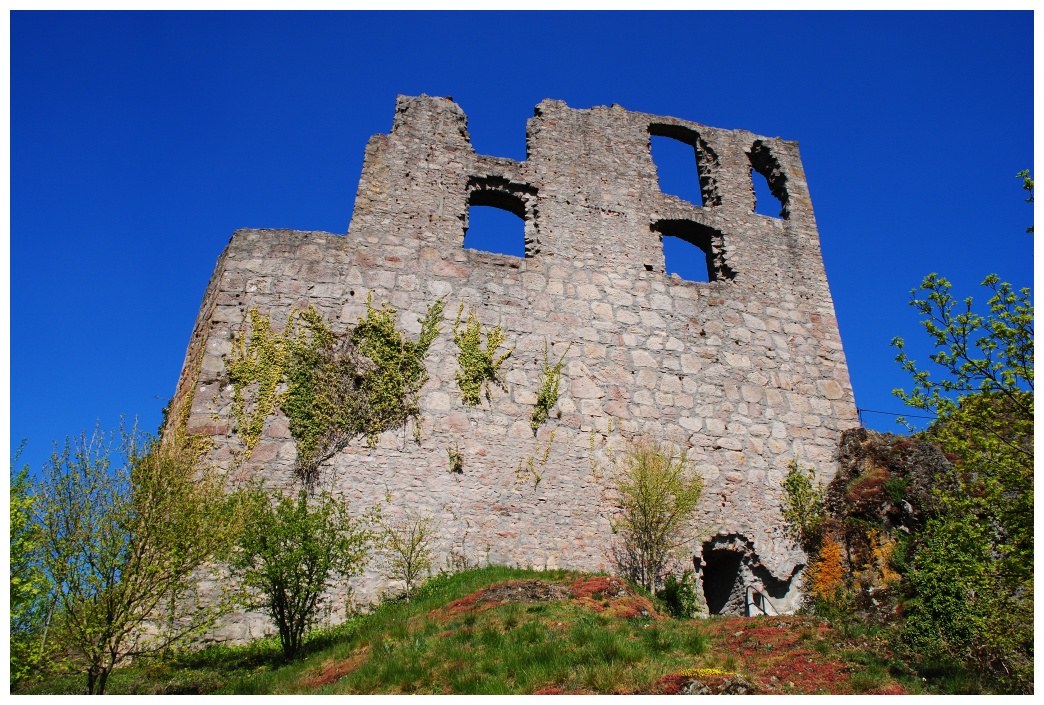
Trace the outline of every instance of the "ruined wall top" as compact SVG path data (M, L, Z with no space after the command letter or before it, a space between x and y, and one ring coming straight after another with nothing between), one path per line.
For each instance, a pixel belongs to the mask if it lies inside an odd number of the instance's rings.
M557 100L542 100L527 123L527 158L523 162L476 154L471 144L464 111L449 98L399 96L391 133L370 139L349 236L366 237L392 226L394 236L422 247L460 248L467 226L468 205L492 205L515 213L525 220L525 257L547 261L585 259L595 266L665 272L660 235L676 235L698 245L707 255L710 281L733 280L751 286L776 286L780 269L815 267L821 260L810 199L796 143L740 131L724 130L674 118L627 111L617 105L576 110ZM650 149L650 136L668 136L692 146L696 154L703 207L660 192ZM756 214L751 170L762 173L783 207L779 219ZM762 241L755 233L768 231L770 241Z

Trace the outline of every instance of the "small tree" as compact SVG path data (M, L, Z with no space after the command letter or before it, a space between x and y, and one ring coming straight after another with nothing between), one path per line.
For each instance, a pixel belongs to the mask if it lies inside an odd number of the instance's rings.
M199 572L212 561L224 559L238 526L233 498L225 493L222 478L199 464L200 446L179 435L164 442L121 429L115 450L109 436L97 430L89 439L85 434L53 453L35 502L36 518L42 537L41 564L54 586L59 612L55 635L69 664L85 672L88 693L103 693L109 672L124 658L160 650L198 634L232 606L227 595L215 595L205 604L193 595Z
M403 517L394 519L386 518L380 522L380 541L387 560L387 577L404 583L407 602L411 598L422 576L430 574L435 555L432 543L437 535L438 525L434 518L426 514L407 511Z
M43 548L40 527L33 520L35 497L28 475L29 467L25 466L14 474L18 453L12 461L12 474L10 486L10 676L12 685L26 678L36 667L42 656L41 641L46 624L50 591L40 560Z
M249 518L239 541L239 549L231 563L233 571L257 597L248 606L266 611L278 627L284 658L291 659L298 653L308 630L314 622L326 593L338 577L345 579L360 572L367 558L373 537L364 520L351 518L348 501L320 491L311 499L304 489L295 496L275 496L258 485L248 491Z
M935 413L939 418L925 433L947 453L953 465L936 478L939 512L928 520L910 562L908 615L903 638L926 654L946 653L959 660L968 660L1012 690L1032 693L1033 661L1033 433L1034 415L1033 312L1030 289L1017 291L991 274L982 284L992 292L985 315L975 312L971 296L959 302L951 294L948 280L931 273L912 294L911 304L923 315L922 323L936 347L929 359L937 365L932 374L906 355L902 338L892 342L899 351L896 359L915 379L910 393L898 388L893 393L912 407Z
M788 531L807 553L811 554L816 551L821 540L823 523L826 517L825 506L825 491L820 481L817 480L814 468L810 467L804 468L795 457L788 465L788 472L781 485L784 490L782 514L787 524Z
M691 520L702 494L703 478L692 466L685 451L677 456L669 446L650 440L644 440L631 445L619 464L611 481L610 490L617 508L611 523L613 531L621 538L614 548L616 562L623 575L651 592L660 586L668 565L680 549L694 538L694 529Z

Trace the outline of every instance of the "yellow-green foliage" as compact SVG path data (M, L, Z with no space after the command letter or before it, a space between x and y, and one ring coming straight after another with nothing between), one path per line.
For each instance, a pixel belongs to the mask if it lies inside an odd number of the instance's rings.
M551 365L548 356L548 347L545 340L544 361L541 378L541 385L537 395L537 401L531 417L531 426L535 435L541 423L547 419L551 409L558 401L561 373L565 356L571 347L571 342L555 365Z
M520 460L516 472L516 479L519 484L524 484L532 478L535 488L542 480L543 474L543 470L549 458L551 447L554 441L556 431L552 430L549 436L546 446L541 453L539 443L534 454Z
M488 401L490 399L489 384L495 384L506 390L506 386L500 375L500 369L503 363L513 352L514 347L498 355L497 350L505 340L505 333L500 325L485 330L486 343L484 349L482 344L483 328L472 309L463 327L460 325L464 307L462 302L454 324L454 342L459 347L458 362L460 368L455 376L461 391L463 404L474 407L480 403L480 395L484 392Z
M788 464L788 473L781 484L784 491L783 504L781 512L786 522L786 529L801 545L808 552L815 552L822 537L822 527L826 518L825 505L826 490L817 478L814 467L803 467L795 457Z
M621 538L615 548L615 557L618 567L624 576L650 591L659 586L671 560L694 535L692 519L703 491L703 477L695 470L684 449L679 455L667 444L645 439L630 445L626 455L619 464L611 481L610 491L617 510L610 527Z
M682 671L678 674L686 677L701 678L709 678L733 676L737 674L715 668L705 668L690 668Z
M364 432L370 445L376 445L378 435L383 431L400 427L419 414L418 393L428 378L424 361L430 346L439 335L445 301L444 296L429 306L423 319L419 319L421 330L418 341L414 344L396 327L397 311L387 303L375 310L367 301L367 317L361 320L351 334L351 339L360 354L370 361L370 366L360 380L360 386L369 401L369 415L364 424Z
M251 309L250 339L247 343L244 336L237 339L226 368L234 390L233 407L238 433L249 451L260 438L265 418L278 406L287 417L289 429L297 444L297 471L309 486L319 466L356 438L363 437L374 447L381 432L401 427L419 415L417 396L427 377L424 360L442 321L444 299L440 299L427 308L418 342L411 341L396 327L397 311L387 304L375 309L367 300L367 313L349 333L335 334L313 307L292 314L282 335L273 334L268 316ZM251 405L245 399L248 388L254 391Z
M242 335L234 340L231 356L226 362L226 370L233 389L232 411L236 424L236 432L244 442L248 453L260 439L266 417L273 412L277 399L277 388L283 379L285 351L284 338L273 334L269 317L252 308L250 312L250 336ZM244 390L255 383L257 387L249 404L244 397Z

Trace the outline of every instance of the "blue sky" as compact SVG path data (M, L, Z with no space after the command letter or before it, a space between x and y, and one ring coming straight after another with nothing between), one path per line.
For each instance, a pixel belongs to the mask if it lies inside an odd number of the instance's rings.
M926 362L928 350L907 294L929 271L947 275L959 296L980 295L978 284L992 271L1019 287L1033 285L1032 209L1014 174L1033 165L1033 22L1032 13L406 13L13 13L11 21L11 440L29 439L21 460L38 469L55 442L96 424L112 428L124 414L153 430L176 384L195 316L217 257L236 228L261 226L346 232L367 138L390 129L396 94L452 96L468 114L472 140L478 152L523 160L526 121L539 101L550 96L577 108L618 103L627 108L799 141L858 407L901 412L889 390L910 382L893 361L892 336L904 336L912 357ZM869 414L864 423L877 430L900 430L889 416Z

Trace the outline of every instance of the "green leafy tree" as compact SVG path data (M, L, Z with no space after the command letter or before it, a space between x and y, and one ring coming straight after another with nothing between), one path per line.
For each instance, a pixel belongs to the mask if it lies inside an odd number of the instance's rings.
M222 477L199 463L201 445L179 436L162 442L129 430L112 436L97 430L90 438L84 434L53 453L34 501L35 519L40 532L42 566L54 586L58 610L54 625L54 638L61 647L64 662L86 674L87 693L103 693L110 671L126 658L162 650L197 636L232 606L231 596L224 593L201 598L195 591L202 573L211 562L225 559L237 526L234 497L226 494Z
M632 444L619 462L610 483L610 491L616 510L611 521L612 531L620 537L614 548L617 565L624 576L651 592L660 586L671 562L695 536L692 519L703 491L703 477L694 469L685 452L676 455L670 446L646 439Z
M30 468L24 465L17 473L13 472L21 447L12 462L12 473L10 488L10 675L12 686L28 677L36 668L43 656L41 644L48 611L50 591L40 560L43 548L40 527L33 520L35 498L28 473Z
M380 543L386 557L387 577L403 583L407 601L412 597L422 577L430 574L435 556L433 541L437 537L438 525L434 518L427 514L408 511L403 516L395 518L387 517L381 520L379 533Z
M374 536L366 520L351 518L347 501L324 492L315 493L311 498L304 489L294 496L275 496L258 485L248 491L248 520L231 563L231 568L255 597L249 604L252 608L264 610L278 627L284 658L290 659L297 655L310 628L315 622L328 590L339 579L346 579L360 572L368 557Z
M909 587L911 598L906 639L928 651L968 661L1012 691L1032 689L1033 611L1033 312L1029 288L1018 292L992 274L982 283L991 293L984 316L974 311L971 297L957 302L946 279L932 273L912 295L911 303L923 316L922 322L935 346L933 376L906 355L902 338L892 342L900 350L896 359L915 379L912 391L897 389L894 393L908 405L938 415L925 435L947 453L953 466L936 479L940 511L927 522L910 564Z
M789 532L808 554L814 554L822 538L823 525L826 518L825 503L825 489L816 477L815 469L811 467L803 467L795 457L788 465L788 472L781 485L784 490L782 513Z
M1034 187L1034 183L1029 170L1023 170L1018 173L1016 177L1023 180L1023 189L1029 191L1029 195L1025 200L1032 203L1034 199L1033 191ZM1026 229L1029 234L1033 234L1034 232L1033 226L1031 226Z

